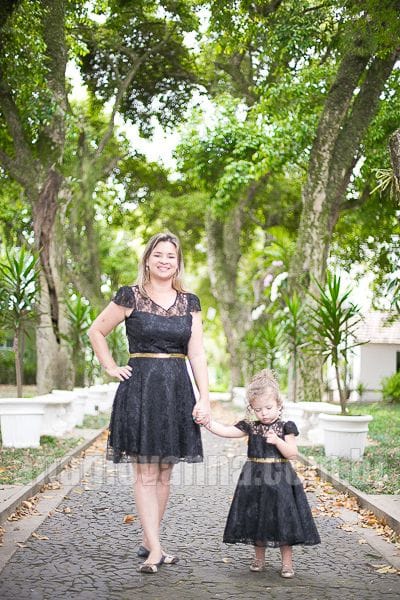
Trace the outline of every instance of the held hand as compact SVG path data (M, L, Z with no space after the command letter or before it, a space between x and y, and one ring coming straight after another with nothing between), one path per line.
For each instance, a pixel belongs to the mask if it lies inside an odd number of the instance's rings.
M122 381L126 380L130 378L132 374L132 367L128 365L124 366L117 366L105 369L108 375L109 375L116 378L120 381Z
M274 444L275 445L281 438L278 437L276 433L272 430L268 430L267 434L266 435L267 442L270 444Z
M204 401L200 400L195 404L192 414L195 422L198 424L207 426L211 419L211 415L209 402Z

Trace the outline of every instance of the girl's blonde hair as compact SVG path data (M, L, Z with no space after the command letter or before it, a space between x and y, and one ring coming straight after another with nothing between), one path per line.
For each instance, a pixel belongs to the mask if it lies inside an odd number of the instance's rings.
M252 377L246 388L246 398L248 405L248 415L252 415L251 408L252 402L261 396L267 393L272 393L277 403L277 405L281 410L283 403L282 399L280 395L278 382L274 372L268 369L263 369Z
M149 270L148 272L147 262L152 252L159 242L170 242L175 246L177 254L178 264L177 270L172 281L172 287L178 292L183 292L185 291L182 284L182 279L184 271L184 267L183 256L180 242L177 236L168 231L153 235L147 243L139 264L138 276L136 282L142 295L147 297L147 293L144 286L150 281Z

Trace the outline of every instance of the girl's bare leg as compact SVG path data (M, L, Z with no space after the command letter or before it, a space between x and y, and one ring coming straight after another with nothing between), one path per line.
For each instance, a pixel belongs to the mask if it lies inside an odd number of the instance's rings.
M282 566L284 565L290 568L291 569L293 568L292 557L293 553L292 550L292 546L281 546L280 549L282 561Z
M265 552L266 548L262 546L254 546L255 553L255 557L257 561L259 561L263 563L265 562Z

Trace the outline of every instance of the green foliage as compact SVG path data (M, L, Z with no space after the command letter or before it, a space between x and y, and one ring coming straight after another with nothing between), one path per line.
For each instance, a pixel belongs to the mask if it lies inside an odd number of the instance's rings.
M317 463L322 464L331 474L338 474L340 478L345 480L362 491L369 494L400 494L400 448L398 442L400 423L400 404L368 403L362 404L356 403L348 405L349 414L368 414L373 416L373 420L369 424L368 436L374 442L366 447L362 461L356 461L345 459L333 459L324 456L324 451L322 447L300 447L301 453L313 458Z
M57 439L51 436L40 436L40 448L13 449L15 448L0 448L0 461L2 468L0 475L0 484L5 485L27 485L53 463L57 459L61 458L76 446L83 442L83 438L73 438Z
M382 393L384 400L395 403L400 403L400 372L398 372L389 377L383 378L381 383L382 387Z
M282 351L282 326L278 319L274 319L274 315L271 313L260 320L254 322L253 327L245 336L245 344L246 346L245 359L248 366L248 372L250 376L262 369L267 367L271 369L277 368L280 355Z
M296 401L297 397L298 377L302 354L299 350L306 345L307 341L306 314L304 302L295 291L291 296L285 295L282 298L284 305L282 313L283 335L283 341L289 353L289 363L288 370L290 387L288 391L289 401Z
M38 267L39 260L36 254L27 251L24 246L18 249L5 249L5 254L3 259L0 263L0 325L14 333L18 330L25 331L28 323L37 317L37 302L39 278Z
M24 337L27 333L29 324L37 318L37 301L39 281L39 272L38 267L39 259L36 254L28 252L24 247L13 249L5 249L5 257L0 263L0 327L4 331L12 333L17 387L17 395L22 397L22 380L23 370L21 362L24 350Z
M82 426L78 426L77 429L81 428L98 429L102 429L108 426L110 421L110 414L106 412L103 412L96 415L86 415L83 421Z
M310 307L310 349L320 354L325 361L329 359L334 367L341 405L342 413L346 412L347 395L340 374L340 364L342 359L347 364L350 349L360 344L359 342L353 342L357 326L361 320L360 308L356 305L349 301L350 289L343 291L340 277L328 271L326 285L322 286L319 282L315 281L319 295L310 294L313 302Z
M72 294L70 298L66 300L67 313L67 317L69 321L69 335L64 337L71 347L73 355L74 371L74 385L78 387L85 385L85 373L86 369L85 350L91 351L87 332L93 320L93 313L90 305L87 299L78 292Z
M110 1L107 8L104 12L105 20L101 23L92 22L81 29L81 35L89 52L81 58L82 73L95 101L106 102L115 96L115 90L119 88L123 80L126 91L121 99L120 109L126 119L138 124L142 134L148 135L152 130L151 119L154 115L163 126L175 124L187 106L195 80L190 53L183 41L183 34L189 27L195 29L197 25L195 13L191 14L184 2L166 4L162 2L130 2Z

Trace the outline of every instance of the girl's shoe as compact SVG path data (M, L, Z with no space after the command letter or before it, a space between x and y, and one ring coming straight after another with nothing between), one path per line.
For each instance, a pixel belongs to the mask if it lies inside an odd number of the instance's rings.
M139 567L138 571L141 573L154 574L158 572L158 567L162 565L164 561L164 555L162 555L160 560L159 562L154 564L148 563L144 563Z
M260 572L265 570L265 561L261 559L254 558L250 566L250 571L256 572Z
M293 568L286 565L282 565L282 568L280 574L283 578L293 578L295 575Z

